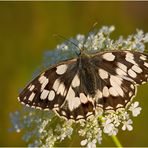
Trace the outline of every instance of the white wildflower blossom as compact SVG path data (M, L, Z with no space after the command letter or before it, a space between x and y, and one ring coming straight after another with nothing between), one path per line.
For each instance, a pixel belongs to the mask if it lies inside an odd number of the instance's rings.
M145 43L147 43L148 41L148 34L147 32L144 36L143 41Z
M143 40L144 36L144 32L141 30L137 29L137 32L134 37L136 43L137 42L141 42Z
M71 136L73 132L73 127L72 129L71 125L66 124L65 126L64 124L64 128L61 128L61 132L60 139L61 141L65 139L67 137L71 138L69 137Z
M83 139L85 140L82 140L80 144L82 145L80 146L85 146L87 144L88 140L87 139Z
M102 129L100 128L98 128L98 131L97 140L100 145L102 141Z
M76 38L78 41L83 43L85 39L85 36L82 34L78 34L76 37Z
M109 135L116 135L118 131L118 129L114 127L116 126L113 124L111 119L107 119L103 124L104 127L103 132L108 134Z
M23 127L21 122L20 124L20 118L21 112L20 114L17 110L16 112L12 113L14 114L10 113L10 115L11 121L13 126L14 127L10 129L13 130L17 132L18 134L20 132Z
M127 111L122 111L119 117L123 120L128 120L129 119L129 115Z
M48 123L49 122L51 121L45 120L41 123L39 130L39 133L42 133L45 129Z
M76 37L78 47L81 49L83 46L85 40L85 36L81 34L78 34Z
M126 129L130 131L134 129L133 128L131 124L134 122L130 119L126 121L123 121L123 123L122 130L126 130Z
M68 45L67 45L64 43L60 45L57 45L57 49L62 50L60 49L64 50L68 50Z
M112 130L114 126L114 125L111 120L112 119L107 119L103 124L104 129L103 130L104 133L110 133Z
M101 144L103 136L101 135L106 134L110 136L116 135L120 129L125 130L129 130L129 131L133 130L132 124L131 115L135 117L139 115L142 108L139 106L139 102L132 102L129 106L121 110L116 111L111 113L105 112L101 109L97 109L95 117L91 118L85 122L81 120L77 123L71 121L67 121L58 117L51 111L39 111L35 109L31 109L26 107L19 111L10 114L11 121L13 126L10 131L20 132L23 130L25 130L23 137L23 140L27 142L29 147L53 147L57 144L67 139L71 138L74 133L81 137L80 144L82 146L86 146L89 148L95 148L99 144ZM82 34L78 34L75 38L71 38L70 40L63 43L57 46L57 48L53 51L49 51L45 52L44 57L44 66L46 69L50 65L69 58L75 57L77 55L74 53L79 53L78 49L83 47L87 50L91 52L95 51L95 50L99 51L110 50L131 50L144 51L145 45L148 41L148 33L144 34L143 30L137 30L136 34L129 35L126 39L121 36L116 40L110 39L110 35L115 29L114 25L110 27L104 26L100 30L91 32L86 36Z
M90 142L88 142L87 147L90 148L96 148L96 141L97 143L96 139L94 139Z
M113 26L107 27L109 26L103 26L100 30L99 32L101 32L105 34L106 35L108 35L115 30L115 27Z
M139 102L135 101L137 102L132 103L130 107L129 106L129 110L133 113L131 114L135 117L139 115L142 109L143 108L139 107Z
M97 35L95 35L92 40L92 48L95 50L99 49L98 48L99 43L100 43L99 39Z
M107 118L112 120L112 121L116 128L117 127L120 125L121 119L120 121L120 116L119 115L114 113L110 113L107 117Z

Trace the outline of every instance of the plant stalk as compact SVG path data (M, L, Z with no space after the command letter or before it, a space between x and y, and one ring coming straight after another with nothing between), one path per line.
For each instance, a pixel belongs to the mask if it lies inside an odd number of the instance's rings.
M120 142L118 138L116 137L118 136L112 135L111 137L113 141L118 148L123 148L123 147Z

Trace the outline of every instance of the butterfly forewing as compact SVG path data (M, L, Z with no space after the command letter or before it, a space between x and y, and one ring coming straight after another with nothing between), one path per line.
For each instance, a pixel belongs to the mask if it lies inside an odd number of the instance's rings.
M114 110L125 107L126 105L136 93L136 85L141 84L148 81L148 55L139 52L125 51L111 51L107 52L101 52L90 56L85 54L81 54L77 59L69 60L60 63L50 68L33 80L22 92L19 96L19 100L24 104L31 107L47 110L52 109L60 116L70 119L78 120L82 119L86 119L90 116L96 114L98 107L107 110Z
M69 71L73 72L71 74L73 75L75 72L75 67L76 61L74 58L73 60L69 60L56 65L47 70L37 77L29 84L26 87L21 93L19 96L19 100L24 103L27 104L32 107L36 107L44 109L50 109L54 108L55 104L61 105L63 101L64 101L63 96L65 96L70 85L70 78ZM66 77L66 81L65 79L64 77ZM58 86L59 88L59 89L57 88Z

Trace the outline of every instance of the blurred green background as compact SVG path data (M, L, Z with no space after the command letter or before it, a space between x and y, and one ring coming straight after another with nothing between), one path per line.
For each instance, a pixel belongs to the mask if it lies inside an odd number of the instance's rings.
M8 132L8 130L11 126L9 116L10 112L14 112L21 107L20 103L17 101L18 91L21 88L30 80L34 71L41 65L44 51L53 49L58 44L63 41L61 39L53 37L53 34L58 33L68 38L79 33L87 34L90 27L94 22L98 22L97 29L103 25L115 25L116 30L113 34L114 39L120 35L124 35L124 37L135 32L137 28L142 29L146 32L148 32L148 2L0 2L0 84L0 146L26 146L28 145L21 140L21 133L17 134ZM131 132L119 132L118 136L123 146L148 146L148 100L148 84L144 84L143 86L138 87L138 93L135 99L139 101L142 107L142 112L140 116L134 119L134 130ZM110 140L112 139L105 137L101 146L114 146L114 143ZM76 142L73 142L75 146L79 146Z

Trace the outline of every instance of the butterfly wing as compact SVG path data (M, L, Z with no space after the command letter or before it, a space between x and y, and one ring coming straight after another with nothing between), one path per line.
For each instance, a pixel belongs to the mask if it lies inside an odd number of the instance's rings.
M48 110L48 109L52 109L56 107L56 106L60 106L64 101L64 99L70 86L71 80L74 75L75 75L76 69L76 59L72 59L74 60L69 60L65 61L53 66L37 77L30 83L26 86L26 87L20 94L18 98L22 104L36 108Z
M68 60L64 62L62 62L52 67L37 77L30 83L26 86L26 87L20 94L18 98L19 101L23 104L30 107L39 109L48 110L50 109L54 111L58 115L67 119L72 119L76 120L85 119L89 116L93 114L94 114L95 110L92 100L88 101L87 97L83 94L84 90L83 91L84 85L81 81L80 78L80 73L78 69L78 64L77 59L72 59L74 60Z
M128 102L134 97L136 93L136 89L137 85L143 84L143 83L148 81L148 55L143 53L132 51L111 51L113 52L109 52L99 53L93 56L92 61L93 65L98 68L96 73L98 73L98 84L96 92L96 97L97 107L101 107L105 110L116 110L116 109L125 107Z
M73 78L71 82L71 84L67 92L64 103L63 103L57 111L57 112L59 115L69 119L72 119L76 121L81 119L85 119L85 120L89 117L95 114L95 102L91 95L89 94L88 89L89 80L88 78L87 71L86 71L81 67L80 69L78 65L77 67L77 71ZM91 85L93 83L90 83L90 87ZM78 63L79 65L79 62Z

